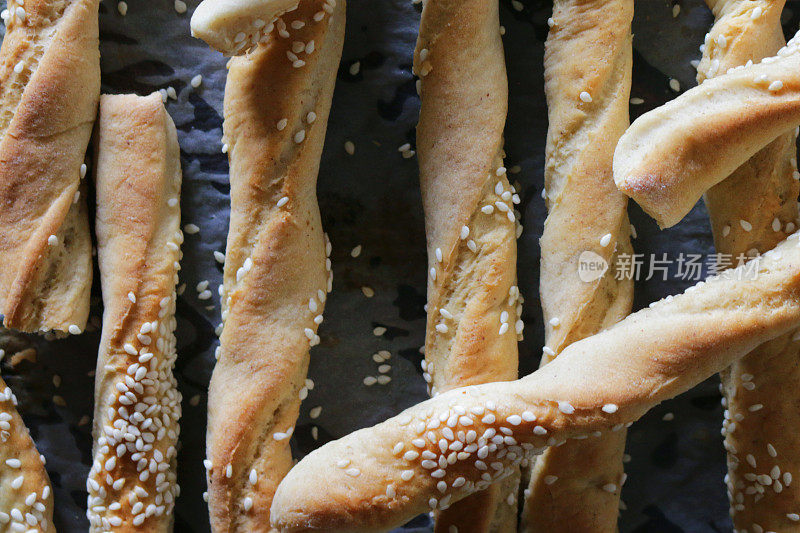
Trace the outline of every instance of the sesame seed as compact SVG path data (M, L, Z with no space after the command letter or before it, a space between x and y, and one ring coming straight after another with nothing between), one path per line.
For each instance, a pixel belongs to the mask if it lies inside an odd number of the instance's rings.
M677 79L671 78L669 81L669 88L675 92L680 92L681 89L679 81Z
M276 126L278 131L283 131L281 130L285 129L288 124L288 118L284 118L278 121Z
M666 421L670 421L674 420L674 414L670 412L668 413L666 413L662 418L662 420Z
M768 86L768 90L774 92L781 90L783 87L783 82L779 80L775 80Z
M53 246L54 246L58 245L59 241L57 236L55 235L50 235L47 240L48 245Z
M592 99L591 95L587 92L586 91L582 91L579 96L580 100L586 103L591 103Z
M117 5L118 13L119 11L120 15L124 16L126 15L128 10L128 6L126 2L122 1L119 1Z
M555 353L550 347L546 346L544 346L543 349L543 353L546 355L551 357L555 355Z
M559 401L558 404L558 408L562 413L567 414L573 414L575 410L573 406L568 402L564 401Z
M347 154L352 155L354 155L355 151L355 146L353 142L349 140L344 143L344 148Z
M281 207L285 205L289 202L289 200L288 196L283 196L285 197L280 198L277 203L277 207Z
M545 477L544 481L546 485L551 485L557 481L558 480L558 476L553 475L549 475Z
M600 240L600 245L604 247L609 245L611 241L612 236L611 233L606 233Z

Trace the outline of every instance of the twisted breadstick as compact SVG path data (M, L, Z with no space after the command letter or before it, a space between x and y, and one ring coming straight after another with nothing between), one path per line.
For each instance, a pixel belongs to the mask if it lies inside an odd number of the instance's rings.
M617 279L615 267L619 253L631 254L630 227L626 210L627 198L615 188L611 169L614 147L627 126L632 56L630 26L633 15L633 0L562 0L555 2L551 28L546 45L545 74L549 121L545 171L548 213L541 242L541 298L545 321L547 347L541 363L548 363L568 345L615 323L630 312L633 294L633 278ZM626 432L621 430L598 439L569 443L549 449L536 461L523 512L524 531L581 531L610 532L616 529L623 470L622 463ZM586 282L579 275L579 260L589 250L613 266L599 279Z
M193 36L202 39L213 48L227 55L240 55L250 50L260 42L268 42L277 21L278 32L287 38L290 30L278 17L297 8L299 0L205 0L198 5L191 19L191 32ZM322 8L331 13L335 2L321 4ZM324 10L321 15L314 14L321 20L325 15Z
M172 531L172 511L178 492L176 466L181 397L172 370L176 359L175 308L181 242L179 197L181 184L180 156L175 127L156 92L145 98L132 95L102 96L96 136L96 167L98 256L104 304L103 328L96 372L93 462L87 483L90 531Z
M507 110L507 85L497 1L473 0L428 0L423 10L415 57L415 71L421 78L421 108L417 139L423 202L425 211L429 262L427 322L424 374L433 395L464 385L517 379L517 338L523 324L517 320L516 247L514 204L519 199L508 182L502 159L502 138ZM515 485L503 494L499 484L439 514L436 531L489 531L493 521L509 525L505 530L516 531Z
M294 467L278 488L272 507L273 525L281 531L371 531L388 529L426 510L441 508L509 475L526 456L570 438L582 438L624 428L656 404L690 388L764 342L792 330L800 324L800 234L796 233L782 244L755 261L689 289L687 293L658 302L600 333L570 345L551 363L519 381L478 385L450 391L420 404L373 428L363 429L315 450ZM754 271L757 279L745 279Z
M331 281L315 188L335 79L342 48L345 19L344 1L339 0L332 14L318 21L313 18L324 6L334 5L333 0L304 0L285 22L292 30L289 40L275 33L249 55L231 59L226 87L224 135L229 147L231 190L231 217L224 276L223 311L224 326L219 359L212 376L209 394L209 418L207 438L209 497L212 530L217 531L269 531L269 509L276 486L292 465L290 441L305 388L310 347L320 342L316 332ZM304 45L303 53L291 51L298 42ZM286 59L294 52L304 59Z
M0 378L0 488L0 528L4 531L16 531L55 532L52 521L53 507L53 500L50 481L44 466L44 457L38 453L28 431L16 408L17 400L10 388Z
M721 374L726 405L724 431L728 462L727 486L735 528L744 531L787 531L797 527L800 516L800 486L792 483L792 476L800 474L800 459L796 452L800 446L800 436L785 429L800 423L798 394L794 392L796 383L800 382L800 346L790 333L763 344ZM722 182L709 190L705 197L711 219L717 252L735 257L753 250L763 252L770 249L796 227L798 215L798 182L792 177L796 167L795 135L788 133L777 138ZM703 57L698 70L698 82L710 78L731 68L772 55L785 44L780 19L784 1L721 0L709 3L717 19L706 40Z
M760 63L739 67L690 90L664 105L639 117L621 138L615 152L614 165L614 179L619 188L638 203L663 227L672 226L684 217L704 192L727 177L770 142L800 124L800 35L796 35L776 56L764 58Z
M90 241L85 200L81 196L81 179L86 171L82 166L96 112L100 83L97 16L99 0L30 0L26 2L9 1L6 33L0 53L0 250L4 265L0 272L0 309L6 326L29 332L50 331L80 333L87 321L92 274Z

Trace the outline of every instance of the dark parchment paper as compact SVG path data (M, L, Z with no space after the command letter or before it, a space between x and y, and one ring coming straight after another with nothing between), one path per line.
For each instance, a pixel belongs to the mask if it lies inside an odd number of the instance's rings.
M298 456L356 429L377 422L425 398L418 347L423 343L426 262L423 220L415 158L404 159L396 148L414 141L419 104L410 70L420 10L408 0L349 0L347 34L319 180L320 211L333 244L334 289L326 308L320 346L313 349L310 375L316 385L304 403L294 438ZM181 283L187 285L178 305L178 379L184 399L178 474L182 490L176 509L175 531L208 532L203 468L207 385L214 365L215 328L220 322L217 291L222 271L212 252L223 252L230 208L226 158L221 152L222 103L226 59L189 35L189 18L198 0L190 0L188 13L176 13L172 0L130 0L127 15L120 16L115 0L104 0L100 15L103 91L115 93L176 89L166 105L178 128L184 175L182 202L183 223L198 225L200 232L186 235ZM622 494L627 509L621 512L620 529L624 532L705 532L730 530L723 479L725 468L719 428L723 416L716 377L688 393L653 410L629 430L629 477ZM46 461L55 491L56 523L60 532L87 530L85 480L90 464L93 377L99 334L97 330L70 339L52 341L0 332L0 346L8 352L1 371L20 399L20 409ZM517 179L525 230L520 240L519 281L525 299L525 339L519 347L523 374L537 367L544 336L538 299L539 238L546 210L542 199L544 146L547 124L542 75L543 46L552 4L542 0L500 1L510 88L510 111L506 133L507 167L519 166ZM683 88L694 86L693 60L713 18L701 0L638 0L635 24L633 96L645 101L630 108L634 117L676 96L668 81L675 77ZM636 252L648 254L713 253L706 210L699 205L683 223L663 233L634 205L630 215L638 231ZM680 291L693 282L673 277L663 281L659 276L637 283L636 307ZM382 349L391 352L389 384L364 386L364 377L380 375L372 355ZM786 29L797 28L799 2L791 1L785 17ZM428 517L420 517L404 528L408 531L431 531ZM212 299L199 300L197 284L208 279ZM97 325L102 311L97 283L92 316ZM197 89L189 81L199 73L204 79ZM355 155L345 153L345 141L354 142ZM320 417L311 419L311 408L322 406ZM363 246L359 257L350 256L357 244ZM374 297L365 297L364 286L374 289ZM19 352L37 359L11 357ZM673 18L676 3L681 11Z

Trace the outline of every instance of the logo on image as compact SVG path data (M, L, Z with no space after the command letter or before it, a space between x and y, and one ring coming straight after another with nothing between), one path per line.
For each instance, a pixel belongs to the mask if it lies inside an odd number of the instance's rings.
M577 269L579 277L583 282L593 282L603 276L609 267L608 263L603 257L592 251L585 251L579 256Z

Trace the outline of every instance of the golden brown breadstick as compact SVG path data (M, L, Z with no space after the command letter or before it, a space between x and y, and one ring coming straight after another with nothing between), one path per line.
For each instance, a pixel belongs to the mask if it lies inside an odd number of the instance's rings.
M770 142L800 124L800 36L795 36L776 56L766 57L759 63L737 67L690 90L664 105L639 117L620 139L615 152L614 165L614 178L618 187L635 201L663 227L672 226L685 216L704 192L727 177Z
M800 485L792 483L792 476L800 473L800 457L795 453L800 444L797 433L786 429L800 422L797 406L800 401L794 390L800 376L800 345L790 332L761 346L721 373L726 405L724 431L728 462L727 484L734 526L739 531L790 531L800 520ZM704 197L711 219L717 253L730 255L734 262L739 255L769 250L796 227L798 215L798 181L792 176L796 169L795 134L787 133L773 141L740 167L729 177L708 191ZM737 66L775 54L785 43L780 21L784 0L720 0L708 2L717 19L705 41L703 58L698 69L698 81L702 82Z
M344 1L303 0L298 8L284 18L292 38L285 39L275 31L248 55L231 59L226 87L224 136L229 148L231 191L231 218L224 271L223 322L219 359L210 381L207 443L210 516L213 531L269 531L269 511L275 489L292 464L290 441L304 394L310 347L320 342L316 332L331 281L330 265L325 259L330 250L323 233L316 197L316 181L344 34L345 12ZM300 59L287 58L297 42L305 45ZM327 5L336 7L320 21L313 17Z
M424 374L432 396L460 386L489 382L513 380L517 378L517 335L522 332L517 310L519 293L516 284L516 191L509 185L503 165L502 147L508 94L497 1L471 0L456 2L449 0L428 0L423 10L415 57L415 72L421 77L421 107L417 141L423 202L425 211L429 261L427 323ZM516 486L498 484L439 513L435 531L516 531Z
M0 229L0 253L5 267L0 270L0 308L5 326L29 332L52 331L76 334L83 330L88 316L92 274L90 241L85 198L81 197L81 179L85 174L84 158L96 112L100 83L98 39L98 0L30 0L24 3L15 1L8 2L7 30L0 52Z
M175 309L181 242L179 197L181 185L180 157L175 127L156 92L145 98L133 95L102 95L95 139L98 255L104 304L103 326L96 373L93 462L87 483L90 531L137 531L166 532L172 529L174 503L178 493L176 466L181 398L172 370L176 360Z
M240 55L250 50L260 42L267 42L277 22L278 32L288 34L291 29L286 27L280 16L297 8L299 0L203 0L192 15L191 25L192 35L203 40L212 47L226 55ZM321 4L324 9L327 5L331 10L335 2Z
M16 408L17 400L10 388L0 378L0 488L0 528L4 531L20 531L55 532L52 520L53 510L53 499L50 481L44 466L44 457L39 454Z
M389 529L427 510L441 508L509 475L528 454L538 453L569 438L584 438L619 429L643 415L649 408L688 389L722 369L758 345L798 327L800 320L800 236L796 233L772 251L750 263L690 288L686 293L657 302L600 333L569 345L555 360L528 377L512 382L483 384L450 391L411 408L382 424L358 431L315 450L296 465L280 485L272 505L272 523L279 531L372 531Z
M548 363L568 345L612 325L630 312L633 295L633 280L625 275L618 279L615 267L619 254L631 254L630 227L626 210L628 199L615 188L612 171L613 148L627 126L632 56L630 27L633 16L633 0L556 0L545 52L545 87L548 103L549 126L545 168L548 213L541 242L541 296L546 332L546 349L541 363ZM621 430L592 440L570 442L547 449L534 465L523 509L523 530L531 532L581 531L614 532L616 528L623 472L622 457L624 453L626 432ZM612 266L599 278L580 276L578 263L588 251Z

